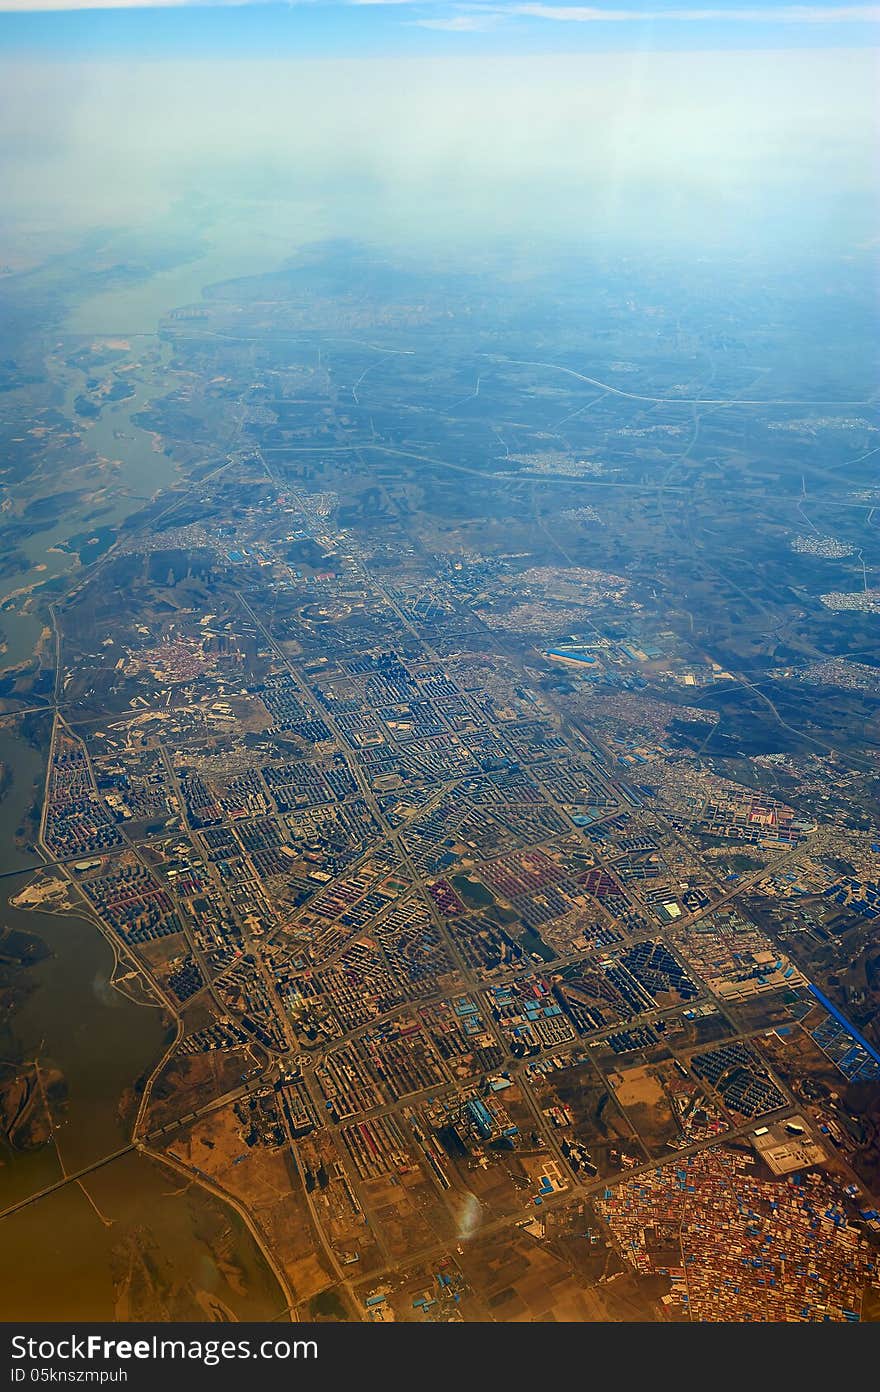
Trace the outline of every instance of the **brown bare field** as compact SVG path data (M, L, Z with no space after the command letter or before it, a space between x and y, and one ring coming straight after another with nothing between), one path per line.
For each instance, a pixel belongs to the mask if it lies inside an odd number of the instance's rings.
M292 1155L287 1149L269 1150L259 1146L247 1150L240 1134L240 1126L231 1103L175 1137L168 1148L170 1154L189 1168L199 1171L243 1203L284 1271L297 1302L308 1299L332 1284L332 1278L319 1251L318 1241L313 1231L300 1177L296 1174Z
M238 1084L242 1074L251 1064L250 1056L242 1049L236 1048L228 1050L213 1050L198 1054L174 1055L154 1083L147 1112L147 1129L153 1130L172 1122L229 1091Z

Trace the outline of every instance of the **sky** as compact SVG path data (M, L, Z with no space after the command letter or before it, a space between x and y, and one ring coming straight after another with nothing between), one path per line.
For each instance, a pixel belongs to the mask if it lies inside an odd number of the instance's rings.
M750 4L737 0L601 0L593 6L570 0L346 0L294 0L288 4L182 4L175 0L156 0L151 4L117 0L0 0L0 50L28 48L45 51L122 53L275 54L281 51L304 55L351 56L360 53L568 52L595 49L716 50L734 49L860 47L877 42L880 4L805 3L765 0Z
M592 7L529 0L432 0L274 5L132 5L104 0L102 9L79 9L73 0L0 0L0 265L5 239L80 233L94 227L192 229L193 207L245 240L257 231L277 245L335 234L452 247L514 239L540 250L597 237L697 248L718 244L739 255L798 246L844 253L877 237L879 5L787 4L768 0L756 6L717 0L702 8L679 0L606 0Z

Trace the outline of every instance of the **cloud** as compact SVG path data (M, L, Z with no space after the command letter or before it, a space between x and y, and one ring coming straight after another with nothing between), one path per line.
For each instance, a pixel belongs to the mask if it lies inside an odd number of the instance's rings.
M266 247L279 259L307 242L340 236L429 251L452 265L461 246L488 246L499 236L528 248L589 243L699 249L722 244L738 256L772 255L780 241L827 242L847 251L876 231L875 61L869 52L801 49L789 52L608 52L547 55L321 59L198 57L162 62L11 55L0 59L0 181L3 225L26 224L69 238L81 228L124 227L149 230L160 217L179 220L206 205L228 241L259 263ZM399 16L404 23L431 16L419 8Z
M454 16L423 19L412 21L415 26L427 29L449 32L484 32L496 25L500 15L491 11L481 14L461 14ZM381 0L355 0L355 3L381 3ZM399 4L405 0L397 0Z
M668 21L690 23L708 22L821 24L858 22L867 23L880 21L880 5L828 6L800 5L766 6L762 8L722 9L674 9L660 10L638 9L620 10L603 7L554 5L539 3L518 3L504 8L505 12L513 15L564 22L595 23L619 23Z
M726 8L685 7L670 9L644 7L612 8L606 5L553 4L535 0L507 4L493 0L484 3L450 3L446 0L285 0L290 8L308 4L309 8L342 9L349 7L369 7L382 8L416 6L431 13L408 23L427 29L463 33L487 30L503 19L530 19L583 24L614 24L651 23L698 24L702 23L819 25L880 22L880 4L833 5L768 3L760 7ZM45 12L150 8L240 8L265 4L268 0L0 0L0 12Z
M240 4L242 0L0 0L0 13L49 13L66 11L105 10L159 8L180 8L189 5L205 8L214 7L231 8Z

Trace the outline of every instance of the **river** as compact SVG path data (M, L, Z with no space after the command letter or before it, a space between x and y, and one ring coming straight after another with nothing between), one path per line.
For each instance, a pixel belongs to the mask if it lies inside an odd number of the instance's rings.
M73 1183L0 1220L5 1268L18 1276L4 1291L5 1319L268 1318L279 1315L285 1303L275 1278L238 1213L207 1192L140 1154L129 1152L78 1183ZM46 758L21 735L14 718L0 719L0 759L11 776L0 804L0 925L40 939L45 955L15 972L11 1010L0 1019L0 1060L7 1064L38 1064L63 1076L64 1097L51 1100L52 1140L38 1149L16 1149L0 1136L0 1211L72 1172L120 1149L130 1141L134 1084L155 1066L172 1036L160 1009L133 1001L111 986L113 950L95 925L83 917L19 910L7 901L23 887L38 857L16 842L16 833L43 784ZM95 297L78 305L66 327L69 333L145 335L155 363L138 367L135 396L107 406L87 434L88 446L101 456L119 461L100 526L112 527L175 477L174 465L132 419L156 393L163 358L156 336L159 318L176 304L196 298L206 283L247 270L239 257L214 253L177 271L154 277L150 285ZM85 519L70 515L27 539L25 549L34 569L4 579L3 593L74 568L71 555L50 549L80 531ZM13 611L1 615L7 646L2 663L10 667L32 656L42 624L35 615ZM72 369L63 384L67 410L81 385Z
M31 564L0 579L0 607L5 597L74 570L77 558L58 547L87 526L111 530L154 494L174 482L177 471L172 461L155 447L153 435L133 420L162 388L162 374L172 349L158 340L158 324L175 308L198 301L207 285L244 275L281 261L290 243L266 234L256 235L253 227L214 228L203 254L170 270L159 272L140 284L90 294L70 307L58 335L69 347L78 339L119 339L130 343L138 364L131 378L136 387L135 396L105 404L97 421L79 421L86 448L100 458L114 461L115 467L99 517L90 525L91 504L84 513L69 512L23 540L21 548ZM0 626L7 648L0 658L3 666L16 666L30 659L40 638L40 617L17 604L0 612ZM59 357L50 358L50 369L63 398L62 410L69 420L77 420L73 400L83 389L88 373L65 366Z

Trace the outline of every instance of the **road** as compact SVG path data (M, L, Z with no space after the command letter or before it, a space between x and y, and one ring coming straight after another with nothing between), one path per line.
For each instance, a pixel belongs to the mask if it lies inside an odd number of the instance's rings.
M361 764L333 720L331 713L318 705L306 681L275 640L269 627L260 619L240 590L238 597L243 612L265 640L276 657L291 674L305 700L328 726L345 758L359 792L382 830L382 842L393 847L401 863L405 867L458 974L463 989L478 995L484 991L487 983L482 975L469 968L436 905L426 889L423 876L411 858L399 830L390 825L384 816ZM0 1218L8 1216L71 1183L79 1182L102 1167L134 1151L143 1151L200 1183L234 1206L247 1223L265 1253L266 1247L245 1207L208 1178L197 1173L177 1159L151 1147L167 1144L168 1138L182 1128L265 1085L271 1070L265 1069L258 1078L221 1096L159 1128L137 1137L146 1114L152 1077L142 1099L135 1128L135 1138L128 1145L25 1198L0 1213ZM624 784L612 776L604 766L609 753L569 719L563 710L554 707L559 729L565 737L569 753L583 758L584 750L597 756L596 776L621 809L631 802L631 794ZM783 404L767 402L747 402L741 399L727 400L646 397L620 390L567 368L551 364L524 364L562 371L609 392L635 400L660 404L693 407L694 433L685 455L692 449L699 433L700 408L726 406ZM512 1065L512 1070L522 1082L521 1092L534 1126L557 1161L561 1174L570 1174L557 1139L540 1110L525 1073L525 1063ZM430 1087L365 1112L355 1114L345 1121L363 1120L398 1112L405 1106L417 1105L429 1096L439 1097L455 1092L460 1085L451 1080L448 1085ZM353 1299L352 1287L360 1283L346 1276L330 1240L322 1228L312 1195L305 1195L310 1216L330 1269ZM373 590L385 600L400 621L419 642L429 658L442 665L442 658L434 651L388 590L362 566L363 575ZM717 898L696 914L679 920L679 927L699 921L767 875L768 870L762 870L728 888L716 883ZM405 450L396 450L373 444L345 447L345 452L378 448L385 454L396 455L475 475L483 479L498 477ZM701 1140L668 1154L673 1159L695 1153L709 1146L747 1135L757 1125L754 1120L733 1129L723 1137ZM589 1181L571 1181L563 1193L547 1203L567 1202L573 1197L589 1197L608 1181L597 1178ZM212 981L208 963L187 929L188 945L195 961L200 965L206 985L203 989L211 993L217 977ZM273 984L258 944L250 943L256 964L273 1001L278 1006ZM73 885L78 884L69 868L79 857L52 859L48 851L43 866L56 867ZM656 1166L658 1160L649 1156L643 1144L634 1132L633 1146L641 1146L646 1161L626 1171L623 1178L645 1173ZM183 823L186 827L186 813L172 761L164 748L162 753L168 775L182 809ZM522 674L526 671L520 658L512 655L497 636L486 629L493 648L502 652ZM149 977L158 997L177 1021L180 1030L180 1007ZM487 1225L483 1232L504 1228L523 1221L524 1212L518 1211ZM508 1042L502 1026L488 1015L488 1027L507 1058ZM53 749L59 728L65 723L61 713L60 688L56 688L54 711ZM688 493L687 487L666 482L648 487L644 491L667 493ZM435 1251L448 1250L448 1241L430 1246L408 1256L408 1262L416 1261ZM569 962L581 961L590 954L579 953L553 961L549 969L555 972ZM266 1254L292 1306L292 1296L283 1273L271 1257ZM566 813L550 787L545 789L548 803L566 820ZM560 1053L584 1047L584 1040L577 1039L545 1053ZM556 540L550 530L536 514L536 518L550 539L569 563L574 563ZM705 998L713 1000L722 1015L729 1019L724 1006L702 982ZM45 797L40 832L40 844L45 847L45 821L49 799ZM774 862L772 870L803 849L799 847L791 850ZM792 1114L794 1107L789 1103L771 1116L780 1119ZM656 823L677 839L679 834L657 815ZM288 1042L292 1049L294 1042L284 1010L277 1011L288 1029ZM162 516L180 506L186 494L174 499ZM451 782L438 791L437 799L450 794L455 785ZM368 372L382 360L365 368L353 390L354 394ZM357 1034L358 1030L351 1030L334 1043L344 1043ZM235 461L230 461L205 478L221 474ZM654 1019L672 1011L659 1010L648 1014ZM309 1068L306 1081L310 1091L314 1080ZM128 842L126 848L139 855L138 847ZM56 621L55 632L60 655L59 629ZM372 1273L367 1279L375 1283L380 1273ZM288 1133L288 1142L295 1151L294 1139ZM652 937L660 932L659 928L650 930ZM195 486L201 487L206 480L202 478ZM186 924L186 915L180 914L181 921ZM262 941L271 941L271 932ZM158 1067L167 1061L168 1053ZM56 669L61 674L60 660ZM143 965L139 962L139 970L144 971ZM395 1269L389 1262L388 1270ZM535 488L541 480L535 479Z
M171 1122L90 1163L79 1170L64 1175L54 1182L10 1205L0 1212L0 1220L24 1209L43 1198L85 1178L89 1175L128 1154L145 1149L148 1145L166 1138L182 1128L207 1115L226 1106L266 1085L266 1079L254 1079L247 1084L232 1090Z
M751 407L788 406L864 407L874 404L869 400L851 400L747 399L738 397L720 398L665 396L653 396L629 392L556 363L498 358L491 354L482 354L502 366L506 365L525 366L563 373L617 396L639 402L669 406L694 405L725 407L747 406Z

